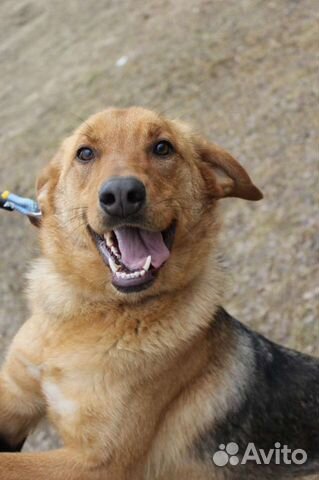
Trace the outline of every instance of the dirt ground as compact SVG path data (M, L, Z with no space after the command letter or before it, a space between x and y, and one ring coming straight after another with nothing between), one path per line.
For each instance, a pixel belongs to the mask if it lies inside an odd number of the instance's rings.
M0 153L0 187L25 195L34 196L34 182L40 167L51 157L60 141L88 115L109 105L124 106L136 104L157 109L168 115L190 121L210 138L228 149L243 163L266 196L262 202L254 204L239 200L226 200L223 245L231 280L226 306L231 313L276 341L315 355L319 354L319 290L318 189L319 165L317 136L319 123L318 90L319 3L314 0L286 0L274 1L252 0L108 0L80 1L2 0L0 4ZM37 253L35 232L26 220L17 215L0 212L0 349L3 353L10 340L28 314L22 291L25 285L24 275L30 261ZM55 444L54 435L42 427L30 440L27 448L48 448Z

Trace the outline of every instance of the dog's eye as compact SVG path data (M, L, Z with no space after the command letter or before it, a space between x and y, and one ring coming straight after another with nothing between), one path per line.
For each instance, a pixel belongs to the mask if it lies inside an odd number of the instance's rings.
M165 140L162 140L154 145L153 149L153 153L158 156L167 156L172 153L173 153L174 149L171 143Z
M94 159L95 155L93 150L91 148L87 147L82 147L77 151L76 155L77 159L83 162L88 162Z

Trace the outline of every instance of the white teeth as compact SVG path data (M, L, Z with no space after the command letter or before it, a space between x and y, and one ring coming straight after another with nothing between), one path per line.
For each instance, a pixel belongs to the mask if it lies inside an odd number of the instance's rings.
M104 238L108 247L111 247L113 244L112 233L110 232L108 232L104 234Z
M117 247L115 246L113 237L112 232L107 232L104 234L104 238L107 246L115 257L118 258L120 258L120 254Z
M148 256L143 267L143 269L146 273L149 269L151 264L151 256Z
M109 257L109 264L111 269L113 273L117 273L118 269L119 271L120 266L117 265L111 257Z
M112 270L118 278L127 279L132 279L140 277L142 277L146 274L149 269L151 265L151 256L148 256L142 269L138 271L128 273L122 271L118 271L120 267L117 265L115 263L111 258L109 259L110 265L110 266Z
M113 254L114 255L118 258L120 258L120 255L116 247L112 245L110 248L110 249Z
M141 277L145 275L147 271L143 270L142 270L130 273L123 272L117 271L120 267L113 263L113 264L110 263L110 265L112 270L118 278L129 279L131 279ZM113 270L113 266L111 266L114 265L117 270Z

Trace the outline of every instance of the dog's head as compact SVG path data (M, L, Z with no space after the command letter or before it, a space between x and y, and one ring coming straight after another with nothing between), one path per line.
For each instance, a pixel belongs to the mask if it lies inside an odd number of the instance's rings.
M75 281L102 290L131 299L137 295L126 295L135 291L142 295L156 295L164 291L179 288L200 273L216 235L215 205L218 199L231 196L252 200L260 200L263 194L253 184L247 173L232 156L220 148L205 141L186 126L174 121L170 121L155 113L141 108L131 108L125 110L109 109L91 117L78 128L63 144L55 157L38 179L38 198L43 214L41 230L42 244L45 254L51 258L59 269Z

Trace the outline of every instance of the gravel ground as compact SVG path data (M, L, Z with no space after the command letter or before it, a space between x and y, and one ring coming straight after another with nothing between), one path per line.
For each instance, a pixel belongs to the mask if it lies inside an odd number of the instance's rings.
M238 318L275 340L308 353L319 355L319 326L318 317L319 295L318 278L319 242L317 233L318 221L318 177L319 171L317 134L319 125L318 98L318 36L319 3L314 0L285 0L275 1L249 0L148 0L112 0L43 2L39 0L2 0L0 7L0 119L1 127L0 186L24 195L33 195L35 179L41 165L48 161L62 139L88 115L109 105L122 106L137 104L157 109L168 115L189 121L209 137L229 150L243 163L265 195L264 201L254 204L238 200L224 200L225 220L223 246L231 279L226 306ZM15 332L28 315L23 297L24 275L30 261L37 251L35 233L27 221L13 214L2 213L0 217L0 294L0 347L2 354ZM56 442L54 435L44 426L28 442L28 449L52 447Z

